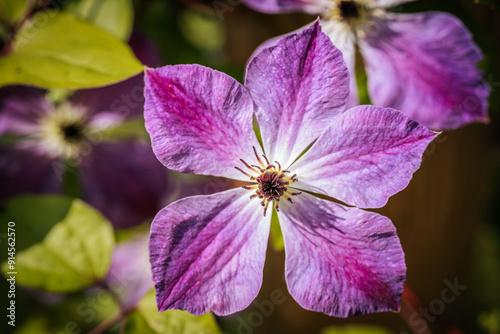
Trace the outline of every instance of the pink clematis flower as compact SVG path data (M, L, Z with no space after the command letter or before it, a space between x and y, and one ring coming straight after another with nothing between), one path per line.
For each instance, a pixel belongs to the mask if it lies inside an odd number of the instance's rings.
M389 219L380 215L313 196L321 194L336 198L349 205L365 208L382 207L391 195L405 188L420 164L423 151L436 134L393 109L370 106L362 106L344 111L348 95L349 75L341 53L315 23L308 29L284 38L273 47L264 50L249 62L245 87L225 74L197 65L179 65L145 70L145 119L156 157L167 167L180 172L212 175L250 182L250 185L206 196L187 197L170 204L157 214L151 228L149 250L159 310L182 309L197 315L212 311L219 315L227 315L246 308L257 295L261 285L272 210L276 210L284 236L286 256L286 280L290 293L303 308L341 317L398 309L406 270L403 252L394 227ZM263 142L260 146L252 125L254 114L260 128Z
M400 110L417 122L436 130L454 129L475 121L487 122L489 87L482 79L481 73L475 64L483 58L481 52L474 43L470 33L460 20L451 14L440 12L431 12L412 14L398 14L387 12L387 8L413 0L241 0L250 7L266 13L301 11L321 16L321 25L333 42L342 52L351 74L351 94L348 105L353 107L359 103L355 78L355 45L357 45L363 57L368 79L368 89L371 100L377 105L391 107ZM264 43L268 46L276 42L274 39Z

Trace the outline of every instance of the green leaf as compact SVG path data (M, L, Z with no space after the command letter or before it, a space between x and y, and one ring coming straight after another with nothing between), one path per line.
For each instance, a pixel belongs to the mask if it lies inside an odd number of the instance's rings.
M11 84L25 84L38 86L46 88L86 88L106 85L120 81L135 75L143 71L143 65L136 59L131 50L126 44L102 30L67 13L51 11L43 11L36 15L20 29L15 39L12 53L0 59L0 86Z
M184 10L180 16L179 21L179 28L184 37L196 47L201 50L209 52L214 52L222 50L225 41L224 28L221 20L215 15L203 14L198 11L188 10Z
M78 0L70 3L67 9L80 18L89 22L122 40L127 41L131 34L134 18L133 5L131 0L108 0L104 1L100 0Z
M271 237L271 244L275 250L280 251L284 250L284 241L279 221L276 211L273 208L272 212L271 227L270 239Z
M478 317L478 321L480 325L483 329L489 333L499 333L500 331L500 309L498 308L493 308L491 311L487 312L482 312Z
M58 104L63 102L67 100L74 92L73 90L66 89L62 89L58 88L60 89L54 89L47 91L46 98L54 104Z
M29 318L25 321L16 327L12 334L33 334L50 333L49 327L48 323L49 323L48 319L40 316L34 316L36 317Z
M145 128L144 121L144 117L139 117L141 118L132 119L119 124L118 125L109 127L102 130L98 130L97 136L103 141L110 142L121 141L125 139L131 139L142 140L145 142L149 142L150 138Z
M185 311L177 310L170 310L158 313L155 298L155 293L152 289L139 303L136 308L127 318L121 333L124 334L134 334L138 333L145 334L173 333L180 334L189 334L193 333L202 334L218 334L222 333L218 327L212 315L208 314L200 316L195 316Z
M321 331L320 334L391 334L391 331L382 327L377 326L359 325L348 325L343 327L335 326L329 327Z
M72 199L68 197L57 195L30 195L14 197L5 204L5 212L2 217L2 221L7 222L11 221L15 223L16 236L20 236L16 240L16 251L19 252L33 245L42 241L51 228L66 217L71 206ZM2 252L1 259L7 258L6 252Z
M2 0L0 3L0 20L1 20L13 26L20 21L26 16L28 11L30 7L30 0Z
M109 268L114 241L113 230L110 223L97 211L80 200L74 199L64 219L53 227L42 242L16 254L15 268L9 268L8 263L4 261L2 268L4 272L17 271L16 279L17 283L51 292L65 292L78 290L90 285L104 278Z

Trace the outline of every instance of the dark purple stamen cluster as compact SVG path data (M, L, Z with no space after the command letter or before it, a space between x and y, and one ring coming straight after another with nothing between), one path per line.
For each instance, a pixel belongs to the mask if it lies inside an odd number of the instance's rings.
M257 177L257 181L259 184L258 189L256 192L257 194L262 196L271 200L278 200L287 190L286 186L289 182L283 180L285 174L274 171L267 171Z
M279 212L279 201L282 196L290 202L293 203L293 202L289 195L298 195L302 192L292 192L286 187L291 183L298 181L296 174L290 176L286 176L290 171L282 169L281 165L275 160L276 165L270 163L266 156L262 155L264 158L267 165L261 160L254 147L253 149L259 165L250 165L240 158L240 160L245 166L253 172L259 174L257 177L251 175L244 171L238 167L234 168L250 178L251 181L256 181L257 185L247 186L241 186L245 189L250 190L256 189L255 194L249 197L252 199L256 197L262 200L261 204L264 208L264 216L265 216L270 202L273 202L277 212Z

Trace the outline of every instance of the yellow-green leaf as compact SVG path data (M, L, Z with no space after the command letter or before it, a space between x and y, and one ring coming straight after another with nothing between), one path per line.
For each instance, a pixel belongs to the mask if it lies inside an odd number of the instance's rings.
M22 235L22 238L16 238L16 251L18 252L42 241L48 233L55 225L66 217L72 204L72 199L65 196L48 194L46 195L25 195L14 197L6 201L4 213L1 219L6 222L15 222L14 226L17 236ZM2 261L7 258L6 254L0 254Z
M114 244L114 238L112 226L100 213L80 200L74 199L65 218L53 227L42 242L38 243L23 251L16 254L15 264L4 262L1 268L8 277L10 272L17 272L16 281L19 284L52 292L65 292L78 290L93 284L97 280L103 279L107 273L110 264L112 251Z
M225 41L224 28L221 20L215 15L203 14L199 11L185 10L181 15L179 19L179 28L184 37L196 47L203 51L212 52L216 52L222 50Z
M38 13L20 29L16 36L12 53L0 59L0 86L10 84L22 84L33 85L48 88L86 88L106 85L120 81L135 75L143 71L143 66L135 57L129 46L118 39L102 30L67 13L51 11L44 11Z
M27 14L29 7L30 0L2 0L0 3L0 20L1 20L11 25L14 25L24 18Z
M145 142L149 142L150 138L145 128L144 121L144 117L128 120L117 125L109 127L103 130L98 130L98 134L102 141L111 142L120 141L126 139L132 139L141 140Z
M80 18L85 20L106 31L118 38L122 40L127 41L130 35L132 29L134 18L133 5L131 0L81 0L69 2L68 10Z
M211 314L207 314L200 316L196 316L192 315L186 311L176 310L169 310L159 313L157 309L154 290L151 290L139 303L135 310L127 317L124 327L121 334L133 334L137 333L146 334L174 333L179 334L189 334L193 333L202 334L222 334Z

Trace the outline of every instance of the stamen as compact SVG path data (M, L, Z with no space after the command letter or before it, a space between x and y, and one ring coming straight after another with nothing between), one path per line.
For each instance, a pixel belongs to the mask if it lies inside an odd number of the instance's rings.
M261 156L263 156L268 166L269 164L270 166L270 163L266 156L264 154Z
M256 168L259 169L260 173L264 173L265 170L260 167L256 165L251 165L251 166Z
M242 173L247 176L252 180L255 180L255 177L252 176L245 172L241 169L238 167L233 167Z
M294 192L289 189L288 185L298 181L297 175L293 174L291 177L287 175L290 171L282 169L281 165L277 160L274 164L270 164L266 155L262 154L262 156L267 164L267 168L259 157L256 148L253 147L254 153L260 166L256 165L251 165L247 163L242 159L240 160L246 167L254 172L259 173L257 177L252 176L238 167L234 167L252 180L256 180L257 184L245 186L242 186L243 189L256 191L249 197L252 199L259 197L261 207L264 207L264 216L265 216L271 202L277 212L281 211L280 210L279 202L282 196L289 202L293 203L291 196L295 196L301 194L301 192Z
M268 201L265 206L264 209L264 216L266 216L266 213L270 202Z
M257 159L257 160L262 167L265 168L265 167L258 155L256 150L254 146L253 145L253 150L255 155Z
M254 168L253 168L249 165L242 159L239 160L248 168L253 171L257 173L259 173L259 171Z

